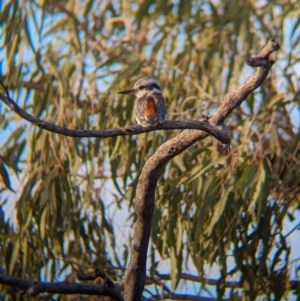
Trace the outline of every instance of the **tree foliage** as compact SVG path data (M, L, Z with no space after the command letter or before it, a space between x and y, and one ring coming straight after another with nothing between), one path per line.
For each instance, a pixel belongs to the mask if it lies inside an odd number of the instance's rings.
M296 1L282 1L278 4L252 1L155 1L151 0L131 1L15 1L4 3L0 19L4 27L2 79L13 91L13 97L23 109L44 120L67 128L87 129L117 128L133 124L134 99L116 94L121 90L132 86L136 79L146 75L153 75L161 81L168 106L168 119L201 119L201 113L213 114L219 106L225 93L241 85L253 70L244 65L245 58L259 52L269 38L275 36L284 44L276 59L277 64L264 84L225 120L233 136L230 155L223 155L214 139L208 138L195 144L167 164L157 186L147 274L150 292L144 294L144 298L167 296L172 299L186 287L189 293L194 282L197 296L210 289L208 267L217 272L218 281L213 284L220 299L224 296L235 298L242 292L252 301L258 295L274 296L278 300L295 288L288 285L292 282L289 236L285 229L286 220L293 221L299 213L300 161L300 135L296 109L299 104L299 44L300 4ZM176 136L180 131L160 131L134 136L103 139L66 137L46 131L23 121L6 106L2 106L1 123L0 173L2 178L1 240L0 262L2 271L24 279L75 281L77 270L85 271L96 266L103 268L114 281L123 280L132 246L132 228L135 223L134 201L136 184L145 162L162 143ZM3 285L1 294L8 300L16 300L16 290ZM15 199L15 218L8 220L4 212ZM59 296L59 300L85 300L85 296L77 297ZM230 277L238 281L233 286Z

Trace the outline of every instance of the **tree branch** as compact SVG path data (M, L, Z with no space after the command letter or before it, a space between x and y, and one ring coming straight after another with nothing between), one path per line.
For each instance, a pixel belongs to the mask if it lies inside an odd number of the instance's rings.
M107 287L103 285L99 286L95 285L87 284L72 283L60 282L53 283L49 282L42 282L21 280L21 279L4 274L0 274L0 283L6 285L17 287L25 292L31 296L36 296L41 293L62 294L82 294L104 296L108 296L115 300L124 301L123 297L119 290L113 287Z
M191 275L187 273L181 273L179 276L181 280L191 281L192 282L201 283L202 285L217 286L219 285L220 281L217 279L212 279L199 276ZM161 283L163 279L165 281L169 281L172 279L171 278L170 274L165 274L155 273L157 274L153 277L147 277L147 285L151 285L153 283ZM243 288L243 283L240 281L227 281L223 283L223 284L225 288ZM298 280L290 280L289 284L290 290L293 290L300 291L300 281ZM265 291L261 290L257 292L257 296L266 294L265 293ZM168 291L167 292L168 294L172 294L172 292ZM166 285L162 283L165 288L167 286Z
M134 241L130 261L125 276L125 288L124 295L126 301L139 301L142 295L146 278L146 268L147 252L151 229L153 214L155 191L156 185L165 164L170 160L196 142L208 136L207 133L193 130L189 130L183 132L174 138L166 142L158 148L154 155L150 157L144 166L139 179L136 190L135 207L137 218L136 226L134 236ZM260 66L254 74L249 77L243 85L234 91L226 94L223 99L220 107L217 111L208 121L211 125L221 125L231 112L243 102L248 96L252 92L261 85L267 76L271 67L275 62L269 59L269 55L274 51L279 50L279 44L272 38L267 45L262 50L258 56L258 59L252 57L252 61L255 66Z
M145 299L142 299L146 301L165 300L170 300L168 299L175 300L179 300L198 301L215 301L216 299L217 298L205 297L195 295L183 294L178 294L172 293L170 294L161 294L153 295L149 298ZM222 298L222 301L229 301L230 299L225 298L227 299Z
M219 284L219 280L217 279L212 279L199 276L192 275L187 273L182 273L178 276L183 280L190 281L200 283L204 285L216 286ZM224 286L227 288L232 288L241 287L241 282L239 281L228 281L224 283ZM167 281L171 280L171 276L168 274L164 274L156 273L156 278L157 276L159 280L163 280ZM150 278L149 278L150 280L152 279Z
M19 107L14 100L10 97L6 86L2 82L1 84L7 95L0 93L0 98L7 106L21 117L31 123L36 125L40 128L66 136L77 137L92 137L105 138L118 136L133 135L159 130L189 129L194 129L201 130L217 138L222 144L230 144L230 135L225 131L210 124L206 121L186 120L167 120L157 126L145 128L140 125L134 125L116 129L96 130L79 130L66 128L42 120L28 113Z

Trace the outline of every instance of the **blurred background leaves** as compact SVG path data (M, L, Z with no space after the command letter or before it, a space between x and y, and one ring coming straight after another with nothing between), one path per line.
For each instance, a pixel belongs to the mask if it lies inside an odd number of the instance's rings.
M296 1L213 1L201 0L155 1L151 0L129 1L107 0L55 1L12 1L3 3L0 19L4 32L1 42L1 80L10 87L11 95L21 107L35 116L62 126L80 129L101 129L125 126L134 123L134 98L117 95L117 91L132 87L135 81L142 76L153 75L161 81L168 106L168 119L201 119L201 113L212 114L218 107L225 93L239 86L254 70L244 65L244 59L259 52L269 38L274 37L282 43L282 48L274 57L277 62L265 83L236 110L226 122L232 133L232 152L227 156L222 155L215 140L210 137L194 145L167 165L156 192L155 210L149 259L149 276L162 272L169 273L173 292L190 291L189 281L181 277L182 271L203 277L209 276L208 267L220 281L216 293L220 299L226 293L221 284L232 277L241 281L241 286L231 289L230 296L235 299L243 294L252 301L258 294L270 296L273 291L278 299L289 294L288 282L291 278L290 247L285 225L299 218L299 195L300 179L299 74L300 3ZM175 136L179 131L163 131L131 137L118 137L106 139L76 139L47 132L22 120L5 106L1 104L0 141L1 236L0 261L1 270L24 279L53 280L75 280L78 268L85 271L96 266L104 269L113 280L122 280L132 245L132 230L134 226L134 193L139 174L147 158L165 141ZM159 283L149 282L154 286L144 295L154 299L166 291ZM16 291L8 287L1 287L1 297L15 301ZM58 296L58 300L86 300L82 297ZM203 293L197 286L195 296ZM282 285L276 286L279 278Z

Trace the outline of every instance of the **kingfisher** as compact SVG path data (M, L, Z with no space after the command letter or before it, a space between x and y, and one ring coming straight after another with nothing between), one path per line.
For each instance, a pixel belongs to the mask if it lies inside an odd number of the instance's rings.
M167 112L166 107L166 103L161 91L161 87L159 81L152 77L148 76L140 79L134 84L133 89L129 89L117 92L120 94L134 94L137 98L135 106L135 117L138 124L144 127L148 127L155 126L163 122L166 118L166 114Z

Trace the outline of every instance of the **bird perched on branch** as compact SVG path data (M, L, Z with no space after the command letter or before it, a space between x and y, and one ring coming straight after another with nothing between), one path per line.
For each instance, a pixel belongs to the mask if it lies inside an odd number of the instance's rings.
M155 78L151 77L143 77L134 84L133 89L124 90L117 93L122 94L134 94L137 98L135 106L135 111L136 119L137 123L145 127L151 127L163 122L166 118L166 105L165 100L162 94L160 84Z

